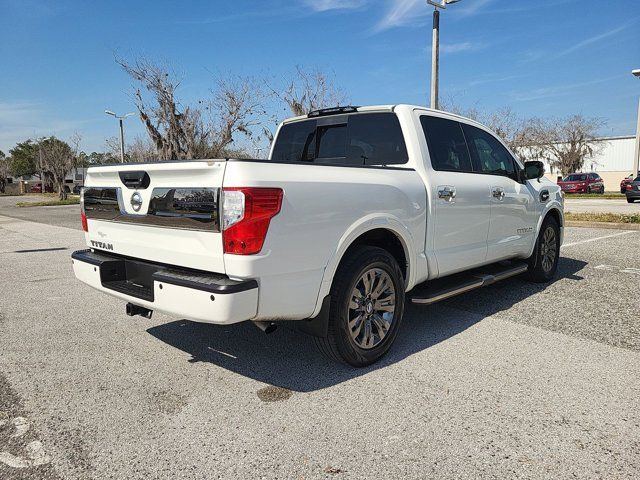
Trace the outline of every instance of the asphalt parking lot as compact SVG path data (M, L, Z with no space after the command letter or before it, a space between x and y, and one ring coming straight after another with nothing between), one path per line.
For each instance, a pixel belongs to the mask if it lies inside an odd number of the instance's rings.
M372 368L356 370L327 362L315 349L310 338L282 327L268 337L250 324L216 327L155 315L152 320L126 317L123 303L94 291L76 281L71 270L70 252L84 246L75 207L65 207L60 227L46 209L38 209L35 223L8 217L0 210L0 345L0 478L129 479L148 478L195 479L230 478L638 478L640 471L640 332L638 312L640 270L635 259L640 248L640 232L567 228L557 281L547 286L533 285L517 278L429 307L408 307L400 336L391 354Z
M43 223L54 226L60 226L80 230L81 226L78 221L80 214L80 209L79 205L50 206L45 208L33 207L17 207L16 202L37 202L45 200L55 200L57 197L44 197L40 195L25 195L23 196L0 196L0 216L5 216L13 218Z

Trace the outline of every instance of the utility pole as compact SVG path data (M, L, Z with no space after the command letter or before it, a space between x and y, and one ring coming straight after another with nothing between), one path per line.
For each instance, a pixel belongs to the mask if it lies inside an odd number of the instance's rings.
M640 173L640 101L639 99L637 122L637 126L635 144L634 161L633 170L634 180ZM640 69L636 69L632 71L632 74L638 78L640 78Z
M433 15L432 44L432 58L431 81L431 87L430 104L432 109L439 109L439 33L439 12L438 8L434 8Z
M431 109L439 109L439 18L440 14L438 9L440 8L445 9L447 5L456 3L460 0L427 0L427 4L434 6L432 36L432 58L430 102Z
M121 163L125 162L124 136L123 121L127 117L134 115L134 113L128 113L124 115L120 116L116 115L113 111L105 110L105 113L114 117L119 120L120 144L120 149Z
M121 162L124 163L124 154L125 156L124 149L124 137L123 122L123 118L119 118L120 139L120 146Z

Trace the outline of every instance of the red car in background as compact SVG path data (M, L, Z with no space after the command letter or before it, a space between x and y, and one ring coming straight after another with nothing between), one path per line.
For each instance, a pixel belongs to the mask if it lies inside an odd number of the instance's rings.
M592 173L574 173L570 174L562 180L557 182L563 192L568 193L598 193L603 194L605 190L604 182L600 176L596 173L590 172Z
M30 192L33 193L42 193L42 187L41 183L34 183L30 188ZM52 188L48 185L44 188L46 193L51 193L53 192Z
M630 185L634 180L634 176L635 175L631 174L630 175L624 178L620 183L620 191L621 193L625 193L627 188L627 185Z

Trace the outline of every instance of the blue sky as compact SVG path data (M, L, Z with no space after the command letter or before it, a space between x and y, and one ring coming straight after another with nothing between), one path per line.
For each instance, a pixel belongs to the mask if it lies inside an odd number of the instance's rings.
M431 13L424 0L246 0L142 1L0 0L0 149L6 152L17 142L33 136L54 134L67 139L75 130L83 136L83 150L104 150L104 138L117 135L116 122L102 112L107 108L120 112L134 111L131 81L114 62L114 52L128 60L141 55L173 65L183 78L180 95L186 102L206 97L217 73L267 76L276 84L288 76L296 64L330 71L353 104L427 103L430 67ZM509 105L522 116L562 116L575 113L604 118L608 123L601 133L609 135L634 134L640 83L629 71L640 66L640 0L463 0L444 11L441 17L441 96L464 107L489 110ZM145 135L138 118L127 119L127 136Z

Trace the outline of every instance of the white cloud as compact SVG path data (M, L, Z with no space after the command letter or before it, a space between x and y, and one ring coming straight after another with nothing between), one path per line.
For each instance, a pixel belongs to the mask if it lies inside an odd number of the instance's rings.
M381 31L395 27L418 24L423 21L424 17L432 14L433 8L423 0L391 0L391 7L375 27L375 31ZM467 2L463 2L458 5L450 5L452 15L467 16L471 16L481 12L481 9L495 0L472 0Z
M405 25L413 21L417 18L425 15L431 11L427 8L426 3L421 0L394 0L392 5L383 18L378 23L375 29L377 32L391 28Z
M476 51L485 48L485 45L482 43L475 43L468 41L464 42L445 44L440 44L440 53L456 53L472 51Z
M69 120L52 117L36 103L30 102L0 102L0 124L2 128L0 132L0 149L6 153L18 142L31 138L53 135L64 138L69 136L86 125L92 120Z
M604 39L614 35L628 28L628 25L624 25L608 31L588 38L562 51L555 56L558 57L564 56L591 44L598 42Z
M456 4L456 7L460 9L458 10L459 14L466 16L470 16L480 12L482 8L493 2L495 0L472 0L472 1L461 3L459 7Z
M565 83L557 85L518 92L512 92L508 95L516 101L530 101L563 96L573 94L579 94L579 89L612 81L621 78L620 74L615 76L613 76L569 84Z
M367 0L304 0L305 4L312 9L317 12L322 12L332 10L340 10L355 9L363 7L367 2Z

